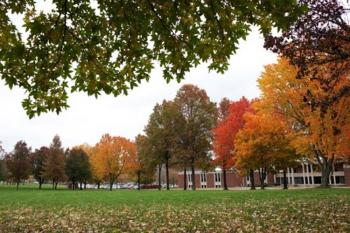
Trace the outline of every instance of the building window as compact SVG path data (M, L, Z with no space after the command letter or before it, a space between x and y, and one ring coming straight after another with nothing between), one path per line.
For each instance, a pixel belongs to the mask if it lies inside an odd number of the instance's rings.
M295 184L304 184L303 177L295 177L294 180Z
M200 179L202 183L206 183L207 181L207 176L205 172L202 172L200 175Z
M215 174L215 182L217 183L221 183L221 173L217 172Z
M283 177L276 177L276 185L280 185L283 184Z
M321 184L321 177L319 176L315 176L314 179L314 184Z
M205 172L201 172L203 173L200 173L200 176L201 188L207 188L207 174Z
M221 173L217 172L215 172L214 175L215 188L220 188L221 186Z
M339 184L345 184L345 177L343 176L336 176L336 183Z
M192 188L192 174L187 174L187 180L188 188Z

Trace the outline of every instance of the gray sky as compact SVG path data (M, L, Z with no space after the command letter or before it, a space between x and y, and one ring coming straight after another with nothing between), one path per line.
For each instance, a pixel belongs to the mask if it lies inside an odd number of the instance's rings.
M84 143L95 144L100 138L102 134L107 133L117 136L122 136L132 139L138 134L142 133L155 104L165 99L173 99L178 89L184 84L194 84L206 90L212 101L218 102L224 97L237 101L242 95L250 99L259 96L259 91L256 80L263 70L264 65L276 62L276 55L264 49L262 37L255 28L245 42L241 41L238 52L230 60L230 68L223 75L208 71L207 66L204 64L190 71L181 83L173 81L168 84L163 80L161 70L158 66L152 71L150 82L144 82L138 87L130 91L128 96L122 96L116 97L103 95L96 99L83 93L71 94L69 100L70 108L57 115L53 113L47 113L30 120L25 113L22 107L21 102L25 95L22 89L16 88L11 90L0 80L0 140L6 151L11 151L15 143L20 140L24 140L34 148L49 144L56 133L60 136L64 146L68 147Z

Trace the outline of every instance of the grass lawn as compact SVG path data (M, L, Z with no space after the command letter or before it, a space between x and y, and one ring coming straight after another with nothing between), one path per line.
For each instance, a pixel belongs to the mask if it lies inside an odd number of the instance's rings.
M144 190L140 192L136 190L102 191L93 190L75 191L62 189L54 191L47 188L40 191L33 187L21 186L19 192L12 186L0 186L0 232L350 232L350 189L338 188L324 190L320 189L236 191L182 191L178 190L166 191Z

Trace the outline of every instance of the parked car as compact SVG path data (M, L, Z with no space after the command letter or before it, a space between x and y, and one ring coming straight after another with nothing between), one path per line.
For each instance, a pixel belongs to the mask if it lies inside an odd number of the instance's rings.
M141 187L141 189L158 189L158 185L156 184L142 184Z
M97 188L97 185L93 184L87 184L86 187L88 189L93 189Z

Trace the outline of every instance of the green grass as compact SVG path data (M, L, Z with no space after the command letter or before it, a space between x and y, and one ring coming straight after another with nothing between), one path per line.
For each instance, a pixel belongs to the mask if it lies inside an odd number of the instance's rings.
M176 205L199 204L203 203L214 204L219 202L236 203L241 203L252 200L256 201L260 200L265 201L273 200L280 201L287 199L294 200L321 200L329 198L345 197L345 201L350 202L350 189L318 189L318 188L303 190L305 189L281 190L257 190L253 191L249 190L239 191L203 190L191 191L173 190L169 191L147 190L138 191L134 190L120 190L116 191L100 190L79 190L73 191L62 188L58 190L52 190L50 186L45 186L43 190L39 190L34 186L22 186L18 191L12 186L0 186L0 208L8 205L21 207L25 206L46 207L63 207L67 205L79 207L83 207L96 204L109 206L130 205L142 205L165 204Z
M84 232L88 231L97 232L198 232L233 232L237 231L248 232L284 232L288 231L313 232L350 232L350 189L343 188L319 189L277 190L235 191L208 190L192 191L173 190L169 191L145 190L121 190L117 191L95 190L72 191L64 189L52 190L47 185L42 191L33 186L21 186L18 191L12 186L0 186L0 232L46 231L55 232Z

